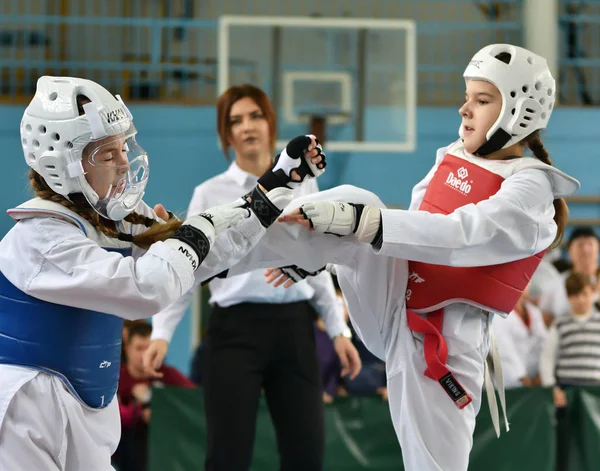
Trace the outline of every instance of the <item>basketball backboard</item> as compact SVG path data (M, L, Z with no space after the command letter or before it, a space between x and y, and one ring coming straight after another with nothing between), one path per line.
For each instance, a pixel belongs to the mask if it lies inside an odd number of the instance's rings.
M278 149L296 135L308 132L308 123L315 117L325 120L327 132L327 150L343 152L412 152L416 146L416 28L413 20L394 20L273 16L223 16L219 18L218 49L218 94L235 84L251 83L263 89L273 102L278 118ZM234 65L242 62L247 65L241 67Z

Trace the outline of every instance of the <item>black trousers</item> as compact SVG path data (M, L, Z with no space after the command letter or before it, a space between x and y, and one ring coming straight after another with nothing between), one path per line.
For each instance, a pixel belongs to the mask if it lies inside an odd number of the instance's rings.
M281 471L320 471L323 466L324 442L324 428L321 380L316 351L313 325L316 315L307 302L285 304L254 304L246 303L226 308L214 307L209 322L205 355L205 409L207 424L207 453L205 471L248 471L251 465L259 398L263 389L276 434Z
M556 428L556 471L569 471L569 459L570 437L571 436L569 411L568 407L555 408Z

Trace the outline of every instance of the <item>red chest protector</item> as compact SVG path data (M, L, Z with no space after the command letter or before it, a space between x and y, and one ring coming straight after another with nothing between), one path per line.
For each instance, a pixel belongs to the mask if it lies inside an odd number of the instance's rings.
M541 261L545 251L528 258L498 265L475 267L452 267L419 262L409 262L409 278L407 292L407 308L420 313L430 312L457 302L467 303L487 310L507 313L511 312ZM505 178L474 163L446 153L427 189L419 210L435 213L448 214L465 205L485 200L497 193Z
M408 326L412 331L424 334L424 352L427 368L425 375L439 382L451 399L462 409L471 402L471 398L446 366L448 354L447 345L441 333L445 306L458 302L467 303L484 309L508 313L513 309L543 257L543 252L524 259L499 265L478 267L454 267L409 261L409 278L406 297L408 321ZM505 178L501 175L467 160L450 154L446 154L429 184L419 210L435 213L448 214L465 205L482 201L497 193ZM492 163L507 175L511 173L511 161ZM416 313L429 313L426 319Z

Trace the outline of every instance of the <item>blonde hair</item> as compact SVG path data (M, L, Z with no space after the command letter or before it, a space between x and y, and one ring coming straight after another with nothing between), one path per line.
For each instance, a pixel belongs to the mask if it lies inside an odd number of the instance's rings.
M134 212L123 219L131 224L148 226L146 231L134 236L119 232L114 221L103 218L90 205L81 206L56 193L50 188L42 177L31 168L29 175L31 185L36 195L40 198L58 203L79 215L91 224L100 232L111 238L116 238L122 240L130 241L135 245L143 249L147 249L154 243L158 241L163 241L172 236L177 229L181 226L182 222L176 218L173 218L163 224L153 219Z

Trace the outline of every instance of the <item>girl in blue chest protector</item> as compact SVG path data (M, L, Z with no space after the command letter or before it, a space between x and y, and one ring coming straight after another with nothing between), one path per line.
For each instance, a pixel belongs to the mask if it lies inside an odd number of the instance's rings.
M312 136L301 136L291 141L275 164L245 197L180 222L158 205L155 212L142 201L149 174L148 157L137 141L132 115L123 102L96 83L75 77L40 77L35 96L22 117L21 140L35 198L8 212L18 222L0 242L0 451L0 470L111 470L110 458L118 443L120 430L118 406L115 397L118 381L123 319L137 319L152 316L174 302L197 282L220 273L249 252L292 198L292 187L321 174L325 164L320 146Z

